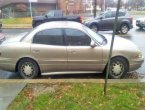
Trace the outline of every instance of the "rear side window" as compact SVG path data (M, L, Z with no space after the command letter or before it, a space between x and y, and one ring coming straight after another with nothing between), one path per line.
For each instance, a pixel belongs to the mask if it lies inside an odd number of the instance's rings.
M125 12L119 12L119 15L117 16L125 16Z
M39 32L34 36L33 41L34 44L39 44L54 45L64 45L63 38L63 34L61 29L46 29L48 30L44 30Z

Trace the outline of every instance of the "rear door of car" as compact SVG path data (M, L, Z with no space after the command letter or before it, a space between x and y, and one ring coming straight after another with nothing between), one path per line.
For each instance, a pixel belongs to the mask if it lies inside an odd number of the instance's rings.
M111 29L112 31L115 19L115 12L113 12L109 11L111 12L106 13L104 17L101 22L102 25L101 26L102 30L110 30Z
M67 45L68 59L68 69L72 71L72 70L77 71L101 71L102 65L102 48L99 46L97 46L93 48L90 45L90 44L92 40L88 35L81 31L76 29L74 29L68 28L70 29L65 29L65 34L66 40L68 47Z
M67 70L67 57L66 46L64 42L64 38L62 29L56 28L57 29L53 28L55 29L49 29L43 30L35 34L35 36L33 38L33 42L31 46L31 50L32 54L37 60L43 71L43 72L50 71L60 71Z

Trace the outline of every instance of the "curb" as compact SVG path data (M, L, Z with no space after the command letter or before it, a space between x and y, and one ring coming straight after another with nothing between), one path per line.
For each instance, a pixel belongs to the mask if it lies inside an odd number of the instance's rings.
M15 24L17 25L10 24L6 25L8 24L4 24L2 27L2 29L15 29L28 28L32 28L32 25L30 24Z
M0 79L0 83L98 83L103 84L105 83L105 79L34 79L30 80L22 79L15 79L17 80L13 79ZM145 79L108 79L108 83L145 83Z

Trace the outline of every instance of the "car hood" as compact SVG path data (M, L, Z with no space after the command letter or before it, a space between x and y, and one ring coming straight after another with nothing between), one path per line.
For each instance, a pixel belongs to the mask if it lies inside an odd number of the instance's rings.
M139 48L131 41L126 39L119 36L115 36L114 41L114 43L113 48L118 50L121 49L128 49L139 50ZM106 34L104 35L107 40L107 45L106 45L109 49L111 44L112 38L112 37L113 36Z
M34 19L32 20L41 20L45 19L45 16L36 16L32 18Z
M84 23L87 23L85 24L90 23L91 23L95 21L99 20L100 17L95 17L97 18L90 18L84 21Z
M19 34L12 38L7 39L1 44L4 44L16 42L20 42L20 40L29 32L26 32Z

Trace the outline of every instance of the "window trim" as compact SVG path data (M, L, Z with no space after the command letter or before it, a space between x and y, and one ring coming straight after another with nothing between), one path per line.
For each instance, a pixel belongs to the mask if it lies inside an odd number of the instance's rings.
M38 45L36 44L38 43L34 43L34 39L37 33L47 30L58 29L60 29L62 33L63 41L63 45L50 45L53 46L66 46L66 43L63 30L62 28L47 28L49 29L44 29L37 32L33 35L32 40L32 44ZM37 44L40 45L47 45L50 46L48 44Z
M92 41L93 40L94 41L88 34L81 30L74 28L63 28L65 41L66 46L83 46L87 47L84 45L69 45L69 42L67 41L67 37L65 29L70 29L77 30L83 33L88 36L91 40ZM88 46L90 46L89 44ZM90 43L91 43L91 42L90 41Z

